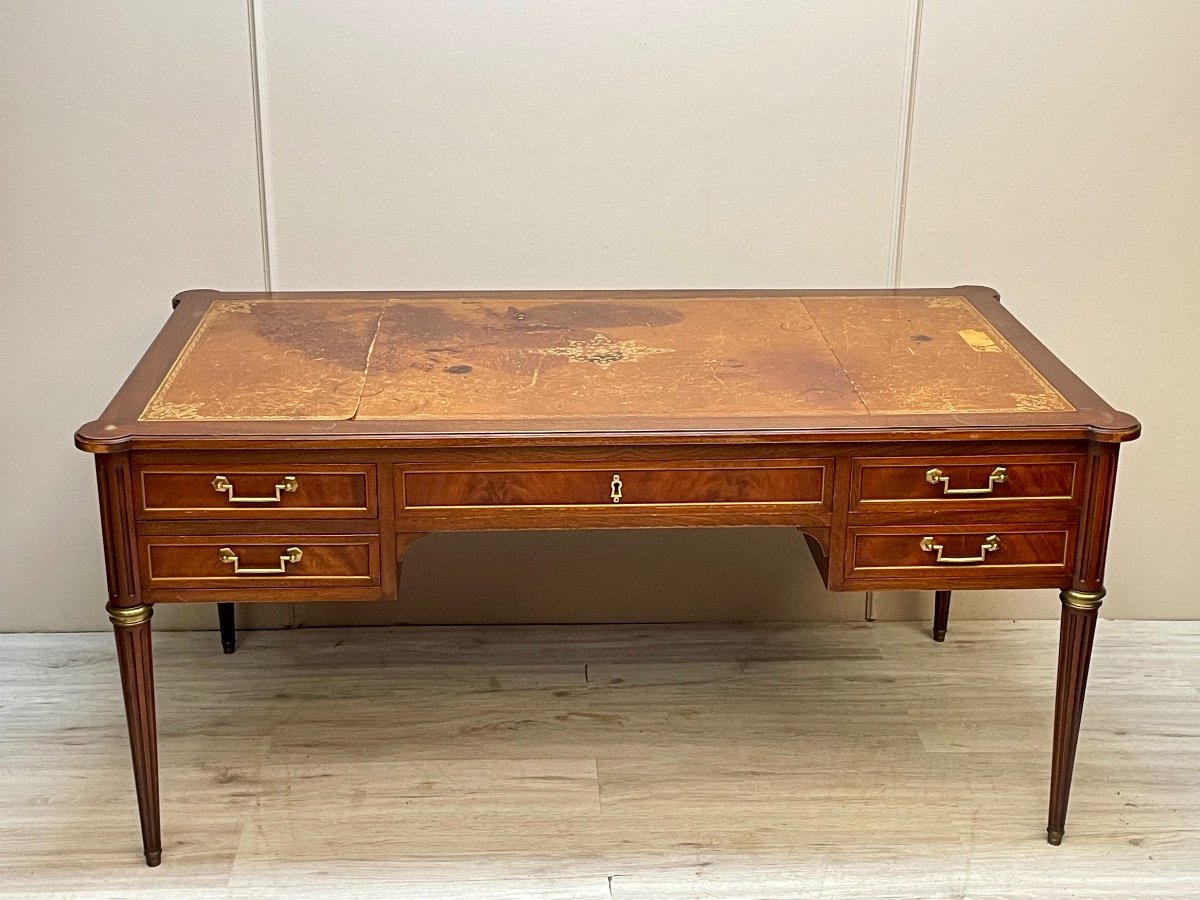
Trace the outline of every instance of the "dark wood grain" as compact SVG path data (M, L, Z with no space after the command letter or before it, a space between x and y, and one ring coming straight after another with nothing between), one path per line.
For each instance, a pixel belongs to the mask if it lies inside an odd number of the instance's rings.
M1090 455L1080 541L1071 587L1060 595L1062 602L1047 836L1051 844L1061 844L1065 830L1065 823L1099 608L1105 595L1103 576L1116 480L1118 445L1096 445Z
M378 515L374 466L309 465L288 467L234 464L226 457L210 459L206 464L191 466L175 462L167 467L137 466L134 471L135 498L140 518L176 519L195 518L225 519L248 518L266 519L293 518L358 518ZM232 490L217 490L213 481L223 475Z
M1061 615L1053 739L1051 780L1047 834L1048 843L1059 845L1064 837L1066 815L1078 742L1084 699L1101 595L1084 594L1085 599L1095 598L1094 606L1083 607L1073 604L1071 592L1064 592Z
M135 790L138 801L144 855L148 866L158 866L161 861L161 831L159 811L159 789L155 700L149 614L151 610L147 607L112 608L117 654L133 763ZM145 609L146 618L131 625L121 621L120 613Z
M141 576L149 596L160 590L246 590L246 600L255 600L258 594L251 591L293 591L300 587L317 591L354 585L378 587L380 583L379 561L380 541L373 535L313 535L300 533L271 535L189 535L144 537L140 542ZM291 548L300 550L300 558L293 562L283 560ZM237 556L237 562L223 561L221 551L227 549ZM280 571L270 574L253 574L262 569ZM366 599L375 599L378 589L369 591Z
M456 471L413 469L403 471L403 505L407 508L438 507L462 507L596 505L603 507L666 504L813 504L827 507L826 476L829 460L805 460L790 465L760 460L743 466L723 466L697 461L692 469L684 466L655 468L622 465L597 468Z
M849 529L851 551L846 561L848 569L844 585L853 585L863 590L934 587L943 588L1061 586L1070 576L1076 529L1068 525L995 524L991 527L942 523L924 525L882 526ZM943 562L937 562L937 552L922 548L927 537L943 549ZM997 549L984 553L982 549L991 537L996 538ZM983 556L982 561L955 563L948 559L975 559Z
M156 723L150 624L153 608L142 603L135 555L135 538L130 470L126 454L96 457L98 489L109 598L106 607L113 625L131 753L144 856L148 866L158 866L161 861L161 845Z
M198 290L179 295L174 313L103 415L77 432L76 445L96 455L110 609L117 639L147 862L160 854L149 617L152 602L218 602L226 648L233 647L231 603L397 599L399 563L424 533L460 530L781 526L803 535L826 585L833 590L935 589L934 638L945 638L951 589L1057 587L1064 595L1048 838L1061 840L1111 521L1118 444L1139 435L1137 420L1108 406L1018 323L987 287L891 291L692 291L240 294ZM938 563L922 538L943 546L943 557L973 557L993 534L1000 544L980 561ZM929 469L938 468L953 489L988 486L986 493L948 493ZM222 549L247 568L283 568L283 572L236 574ZM292 546L304 551L296 562L280 563Z
M982 457L942 457L927 453L915 459L869 458L856 461L855 492L851 502L854 509L915 508L920 504L942 509L957 507L969 509L983 505L1016 501L1029 503L1030 508L1079 505L1085 458L1083 454L1069 456L997 455ZM927 475L933 468L948 482L932 483ZM997 469L1003 469L1003 481L995 482L990 479ZM989 491L975 494L952 493L963 489Z

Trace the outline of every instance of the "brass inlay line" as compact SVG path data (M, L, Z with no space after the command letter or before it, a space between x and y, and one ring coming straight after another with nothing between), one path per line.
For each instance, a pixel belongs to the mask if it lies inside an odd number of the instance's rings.
M161 399L169 389L184 366L200 345L202 336L207 332L222 310L234 301L218 301L213 302L205 313L180 353L148 402L139 418L143 420L167 418L172 406Z
M1071 411L1076 410L1025 357L963 296L925 297L912 294L911 299L924 300L933 308L952 308L961 310L974 319L980 333L991 337L995 344L1027 374L1031 377L1042 390L1041 394L1025 395L1013 395L1015 405L1009 408L953 409L953 413L984 414L1008 412ZM814 315L814 322L840 366L845 377L869 415L937 415L946 413L925 409L875 409L868 404L842 362L834 343ZM805 298L800 299L807 310L809 303L829 298Z
M1020 561L1008 563L987 562L987 569L1016 568L1059 568L1068 566L1067 555L1072 545L1070 532L1065 530L1020 531L1005 532L1011 536L1050 535L1062 535L1064 539L1060 558L1056 561ZM883 565L877 566L861 565L856 562L853 566L853 572L910 572L921 569L936 568L936 562L928 565L907 564L901 565ZM855 535L853 559L858 560L858 545L864 537L885 537L890 535L877 532L869 532Z
M445 505L405 505L405 509L414 511L429 510L502 510L529 509L545 510L550 509L609 509L614 501L610 500L607 504L598 502L558 503ZM814 506L823 504L821 500L733 501L720 500L702 501L638 501L628 502L621 500L622 504L627 507L661 507L665 510L680 507L693 507L714 506L781 507Z
M261 303L282 303L288 301L219 299L212 302L139 416L139 421L292 421L349 421L354 417L357 407L348 415L272 415L260 413L233 416L225 415L200 415L193 404L166 401L165 397L182 371L204 344L204 338L209 330L230 314L249 314ZM361 374L365 382L366 372L365 366Z
M871 408L864 400L852 376L841 363L833 336L814 319L814 328L841 369L840 380L849 396L856 397L861 405L844 415L899 415L944 415L952 413L1055 412L1075 409L1050 383L965 297L905 295L902 299L960 311L961 324L973 326L958 332L991 341L986 350L1003 354L1029 379L1000 395L1007 401L1003 407L978 408L978 398L959 397L968 408L929 408L934 401L922 396L892 398L891 405L906 404L904 409ZM195 365L197 352L217 325L260 308L259 301L214 299L147 403L139 418L143 421L356 421L373 368L379 367L373 351L383 325L384 313L393 299L383 299L358 385L356 402L348 415L279 414L275 408L256 410L248 400L245 415L201 415L202 403L176 397L171 391L181 373ZM651 346L638 340L618 340L601 331L589 338L565 341L564 345L524 350L528 354L563 357L572 363L587 363L606 370L619 363L641 361L655 355L677 353L691 356L693 347ZM771 418L831 414L834 410L779 407L754 414ZM794 302L810 314L813 305L829 298L797 296L777 298ZM398 412L392 418L399 421L417 418L437 418L441 415ZM691 297L651 298L660 303L686 304ZM653 414L671 420L691 415L685 411ZM742 418L748 416L747 407L740 406L729 414ZM491 418L522 418L499 409ZM340 319L331 319L325 327L338 332ZM621 411L627 418L638 419L637 411ZM368 416L368 420L389 421L375 413ZM710 413L696 412L697 417L706 418ZM267 324L273 321L269 315L263 315ZM711 302L723 298L701 298ZM889 405L886 397L878 405Z
M820 497L811 499L729 500L704 500L688 501L650 500L625 502L623 492L624 484L617 473L613 475L614 482L610 482L610 499L611 503L624 502L626 506L660 506L666 508L708 506L768 506L785 507L825 505L828 468L823 465L797 465L771 460L761 464L727 465L716 468L686 466L666 468L633 470L640 472L728 472L764 470L798 472L815 470L822 473ZM608 504L597 502L561 503L486 503L464 504L409 504L406 489L402 507L407 510L460 510L566 509L608 508ZM411 476L466 473L475 474L505 474L485 469L438 469L412 469L404 472L401 481L405 488ZM556 473L562 471L551 468L506 469L506 473ZM583 474L595 473L604 470L593 468L577 468L568 471ZM620 495L620 499L613 497L613 491Z

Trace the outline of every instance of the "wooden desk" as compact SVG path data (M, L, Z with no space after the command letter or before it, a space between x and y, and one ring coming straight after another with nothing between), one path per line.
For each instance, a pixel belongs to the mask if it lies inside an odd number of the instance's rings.
M192 290L176 297L174 314L102 417L78 430L76 444L96 457L109 593L129 727L145 857L150 866L161 860L150 620L156 602L384 600L397 597L398 563L413 540L446 530L763 525L794 527L803 535L830 590L938 590L936 637L944 636L951 589L1059 587L1062 610L1048 826L1049 842L1061 842L1102 582L1119 443L1138 436L1138 422L1106 404L1016 322L988 287L950 289L835 292L757 291L236 294ZM227 650L232 649L231 605L222 615Z

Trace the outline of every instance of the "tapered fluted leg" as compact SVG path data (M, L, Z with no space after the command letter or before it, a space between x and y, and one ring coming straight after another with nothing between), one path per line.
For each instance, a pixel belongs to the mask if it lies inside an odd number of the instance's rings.
M221 644L225 654L232 654L236 648L235 609L234 602L217 603L217 605Z
M159 805L157 746L150 622L152 606L117 607L111 604L106 608L113 623L131 748L135 785L140 817L144 854L148 866L157 866L161 861L161 839Z
M1053 742L1051 782L1047 834L1049 844L1059 845L1063 837L1089 667L1098 613L1104 594L1102 589L1095 592L1068 590L1061 593L1062 604Z
M935 596L935 610L933 626L933 639L938 642L944 641L946 636L951 597L951 591L936 591Z

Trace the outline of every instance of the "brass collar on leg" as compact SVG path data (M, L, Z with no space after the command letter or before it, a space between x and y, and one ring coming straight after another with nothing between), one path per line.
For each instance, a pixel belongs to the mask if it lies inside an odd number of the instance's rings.
M118 607L110 603L106 605L106 610L113 625L120 627L130 627L142 624L149 621L153 613L153 607L147 604L143 604L131 607Z
M1094 592L1083 591L1072 589L1067 589L1061 592L1060 599L1064 605L1077 609L1088 611L1095 611L1102 605L1102 601L1106 594L1106 590L1102 588Z

